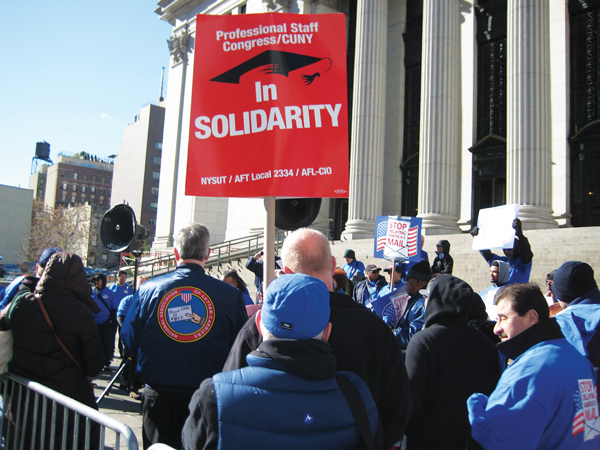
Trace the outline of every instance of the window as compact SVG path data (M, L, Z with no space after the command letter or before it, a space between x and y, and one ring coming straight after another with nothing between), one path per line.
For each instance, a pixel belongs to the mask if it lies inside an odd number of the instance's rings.
M73 173L73 179L76 180L78 179L78 175L77 173Z
M150 209L155 210L157 209L157 202L151 202L150 205Z
M158 172L153 172L153 179L159 179L160 177L160 173Z
M62 202L66 202L66 193L63 193L61 199Z
M161 158L159 157L154 157L154 164L160 165L161 163Z
M87 181L87 175L85 174L83 174L83 181Z
M96 187L92 186L90 189L91 194L95 194L96 190Z
M77 191L77 186L78 185L74 184L72 186L72 191L75 192Z
M106 179L104 178L106 177L102 177L101 180L101 184L105 184Z
M158 195L159 191L159 188L157 187L152 187L151 190L152 195Z
M87 186L83 185L81 189L82 194L86 193L87 189Z
M71 203L75 203L76 201L76 197L77 196L73 195L71 197Z
M93 176L92 179L93 183L96 183L97 180L96 176Z
M155 145L155 149L162 150L162 142L156 142Z
M156 219L150 218L149 221L149 225L155 226L156 224Z
M100 195L103 196L104 196L105 192L105 190L106 189L102 188L100 190Z
M85 195L82 195L81 198L81 203L85 203L86 202L86 198Z
M62 189L65 190L69 189L68 188L68 183L63 183L62 185Z

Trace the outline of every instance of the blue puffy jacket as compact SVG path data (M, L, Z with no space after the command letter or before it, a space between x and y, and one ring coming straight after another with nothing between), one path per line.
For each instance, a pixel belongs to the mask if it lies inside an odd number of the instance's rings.
M248 354L247 359L249 366L242 369L220 373L203 382L190 403L190 414L182 432L185 450L198 450L227 449L296 450L314 449L343 450L355 447L362 441L352 413L334 375L341 376L349 380L358 390L366 407L372 438L376 437L378 421L377 408L364 381L352 372L335 372L335 359L329 354L315 355L325 343L315 340L294 341L285 339L274 343L266 341L261 344L259 352ZM257 356L262 350L278 359L274 352L290 343L294 347L308 345L303 353L284 353L290 357L280 362L265 356ZM330 359L334 362L330 365L326 359Z
M240 290L221 281L208 276L200 265L187 263L178 266L174 272L153 279L145 283L136 291L132 304L123 324L121 337L125 345L137 358L139 371L148 385L155 389L176 390L185 392L197 389L201 381L221 371L235 337L248 318Z

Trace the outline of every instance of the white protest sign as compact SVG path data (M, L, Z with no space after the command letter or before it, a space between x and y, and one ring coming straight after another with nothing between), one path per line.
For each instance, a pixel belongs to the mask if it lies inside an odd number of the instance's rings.
M187 305L178 307L168 308L169 321L174 322L186 320L189 320L192 313L192 305ZM188 313L190 316L186 316Z
M477 227L479 228L479 234L473 238L472 250L484 250L497 248L508 249L512 249L514 245L515 231L512 227L512 222L519 216L520 204L512 204L483 209L479 211Z

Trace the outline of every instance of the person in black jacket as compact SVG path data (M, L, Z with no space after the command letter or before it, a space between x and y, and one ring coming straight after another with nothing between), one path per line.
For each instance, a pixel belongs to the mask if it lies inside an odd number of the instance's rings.
M14 339L13 372L40 383L89 407L97 409L93 389L87 378L95 376L103 369L104 357L101 338L92 313L99 309L91 298L91 292L80 256L71 253L57 252L52 255L35 289L35 296L31 294L21 298L17 305L18 297L0 313L0 330L5 323L5 315L9 315ZM45 417L41 407L36 409L31 401L29 413L29 427L36 413L38 431L36 441L31 443L33 432L26 427L25 441L20 444L25 448L39 448L39 439L47 444L50 440L50 422L60 424L54 432L55 448L59 448L63 432L67 435L68 448L72 448L72 439L75 427L72 413L63 431L63 407L59 405L53 420L49 410ZM91 447L98 448L99 427L92 425ZM85 424L82 419L79 430L79 448L83 448L85 435ZM44 305L54 329L54 334L41 309L40 302ZM59 337L69 351L71 356L61 347L55 336ZM46 435L42 436L40 426L46 420Z
M453 266L453 259L450 255L450 242L446 240L439 240L436 245L436 257L432 265L432 272L436 268L442 274L452 274Z
M470 286L458 278L445 274L432 279L423 295L427 297L424 328L413 336L407 347L406 364L413 397L413 411L406 431L407 449L432 450L464 450L470 435L470 428L466 402L470 395L477 392L491 394L500 376L498 353L492 341L481 332L468 326L468 318L473 306L474 296Z
M330 319L332 326L329 342L337 362L337 371L350 371L360 376L367 384L379 411L382 424L384 449L389 449L401 438L409 418L412 405L412 400L402 353L398 343L392 332L379 317L355 302L347 295L333 292L332 274L336 266L336 261L332 254L326 236L315 230L304 228L295 231L288 236L284 242L281 252L285 273L303 273L322 280L329 288L331 314ZM253 315L239 332L223 368L224 372L248 366L245 356L259 347L262 340Z

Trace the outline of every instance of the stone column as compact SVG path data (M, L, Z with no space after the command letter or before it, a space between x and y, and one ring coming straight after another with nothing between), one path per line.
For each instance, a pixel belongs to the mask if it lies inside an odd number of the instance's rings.
M188 53L193 43L186 27L178 33L175 32L168 42L172 57L172 65L169 72L169 76L164 131L157 214L156 233L152 246L154 250L165 250L174 246L173 238L177 200L177 193L179 185L185 179L179 180L181 144L182 138L185 134L182 123L186 84L188 61Z
M507 17L507 204L517 203L521 205L520 216L525 228L548 228L559 226L552 218L551 199L551 143L549 17L548 0L509 0Z
M348 239L373 238L376 218L382 211L385 120L387 45L387 24L388 0L358 0L356 34L353 100L350 172L350 186L348 219L343 236Z
M437 234L460 233L458 225L460 193L460 126L460 103L461 99L460 78L460 47L459 2L444 0L423 0L423 23L419 161L418 216L423 219L423 226L427 234Z

